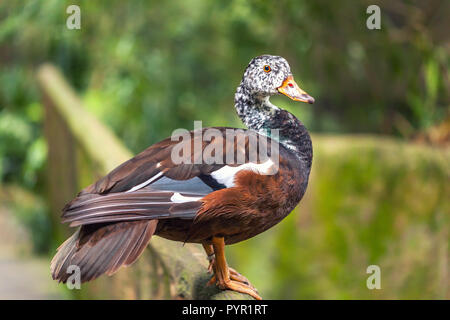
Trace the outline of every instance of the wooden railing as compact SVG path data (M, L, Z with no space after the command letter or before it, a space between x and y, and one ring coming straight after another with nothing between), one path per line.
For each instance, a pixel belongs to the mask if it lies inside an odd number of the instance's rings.
M48 200L51 208L54 237L61 242L74 231L61 224L60 219L61 208L76 195L79 190L106 174L118 165L132 157L131 153L111 131L86 110L80 100L58 70L51 65L44 65L38 70L37 77L42 93L43 104L45 108L45 132L48 145ZM148 249L132 267L122 269L112 277L103 276L91 283L83 284L81 292L74 290L75 294L82 298L143 299L250 299L250 296L229 291L221 291L213 286L206 287L207 282L211 276L207 273L207 260L201 246L168 241L155 236L151 241Z

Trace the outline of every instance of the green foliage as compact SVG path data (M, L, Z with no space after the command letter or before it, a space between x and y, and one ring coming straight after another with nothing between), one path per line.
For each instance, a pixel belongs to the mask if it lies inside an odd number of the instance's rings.
M20 241L24 243L31 248L33 253L38 254L47 254L52 244L51 229L51 223L47 206L42 200L42 199L18 186L8 185L10 186L0 186L0 201L3 210L1 214L12 212L14 212L14 217L6 217L6 219L14 219L23 226L27 233L22 235ZM0 230L0 232L6 232L8 234L12 230ZM5 210L5 207L10 210Z
M0 111L0 181L9 182L21 182L24 186L32 188L36 185L38 173L45 163L46 155L46 144L40 132L40 124L42 107L37 103L29 103L24 106L22 110L10 110L6 108Z
M34 203L24 203L16 204L14 209L19 222L27 228L28 233L31 237L31 241L34 253L41 254L48 254L52 244L51 231L51 222L48 215L48 208L42 203L32 202Z

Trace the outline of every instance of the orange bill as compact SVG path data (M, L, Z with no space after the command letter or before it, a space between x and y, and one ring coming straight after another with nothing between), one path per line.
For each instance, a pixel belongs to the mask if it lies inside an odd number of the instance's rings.
M278 89L279 92L287 96L293 100L298 101L306 102L310 104L314 103L314 98L309 95L297 85L297 84L294 80L292 75L290 75L284 80L282 84Z

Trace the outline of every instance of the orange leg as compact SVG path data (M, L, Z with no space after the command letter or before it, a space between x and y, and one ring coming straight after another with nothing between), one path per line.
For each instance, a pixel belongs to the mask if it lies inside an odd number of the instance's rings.
M214 270L214 275L210 282L215 281L219 288L223 290L227 289L248 294L258 300L262 300L254 287L250 285L247 279L234 270L228 267L225 256L225 243L223 237L213 237L212 242L212 249L210 245L203 245L208 256L212 258L214 253L214 258L210 259L210 268Z
M215 262L215 256L213 246L208 244L202 243L203 247L207 255L207 259L209 260L208 272L213 273L215 266L214 268ZM228 267L230 275L230 279L233 280L237 281L249 286L256 291L258 291L253 287L248 279L234 269L230 267ZM216 278L214 274L213 276L210 280L207 285L211 285L216 283Z
M207 255L207 258L209 262L208 271L210 273L212 273L214 268L215 258L213 246L208 244L202 243L203 247Z

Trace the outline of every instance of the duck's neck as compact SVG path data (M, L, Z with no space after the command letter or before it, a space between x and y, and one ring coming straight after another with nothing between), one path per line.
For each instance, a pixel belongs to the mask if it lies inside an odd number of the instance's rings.
M238 114L245 125L250 129L262 134L278 140L283 145L290 150L310 167L312 159L312 146L310 137L308 131L300 121L293 115L287 111L280 109L271 103L268 96L264 97L252 93L241 84L238 88L235 97L235 107ZM278 129L278 137L271 137L271 129Z

